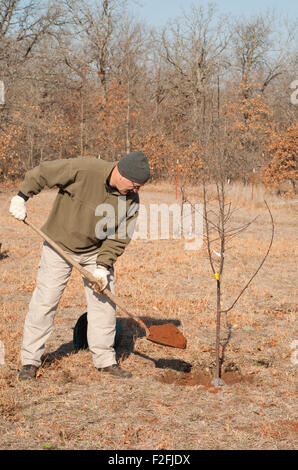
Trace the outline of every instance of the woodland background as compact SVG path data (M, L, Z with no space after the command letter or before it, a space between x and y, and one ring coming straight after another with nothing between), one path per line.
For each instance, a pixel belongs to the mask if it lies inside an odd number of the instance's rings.
M178 163L185 182L195 183L200 177L203 163L211 167L215 152L221 153L226 180L248 183L254 171L266 185L278 188L283 181L290 181L290 189L295 192L297 148L297 93L290 87L297 77L297 19L281 18L268 11L253 17L232 18L217 14L216 5L193 6L160 30L150 28L133 17L131 10L133 2L126 0L62 0L58 1L0 0L0 77L5 87L5 102L0 108L0 178L2 183L22 177L27 170L45 160L83 156L115 160L131 150L142 149L149 158L155 180L174 178Z

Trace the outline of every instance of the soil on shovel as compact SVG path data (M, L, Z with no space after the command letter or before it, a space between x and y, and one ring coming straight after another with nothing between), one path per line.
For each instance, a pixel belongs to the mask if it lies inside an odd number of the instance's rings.
M150 333L147 339L151 340L151 341L176 348L185 349L187 343L186 339L182 333L172 324L164 324L162 325L152 325L149 329Z
M191 373L176 373L172 371L168 371L161 376L157 377L156 380L162 383L167 384L172 384L186 386L194 386L201 385L205 387L205 389L212 389L216 393L219 389L219 387L214 387L211 382L213 378L212 376L208 375L202 371L198 371ZM243 376L238 372L226 372L221 375L222 380L228 385L231 385L239 383L252 383L252 377L248 376Z

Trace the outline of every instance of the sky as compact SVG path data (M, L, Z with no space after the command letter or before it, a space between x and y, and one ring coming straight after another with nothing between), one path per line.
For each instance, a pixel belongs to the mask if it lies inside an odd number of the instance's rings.
M232 15L238 17L244 14L248 16L262 12L266 12L269 9L274 9L277 14L287 15L290 18L298 17L298 0L215 0L211 1L205 0L136 0L133 4L133 10L134 14L139 20L143 20L147 24L157 27L163 26L168 20L178 17L181 13L183 9L187 10L192 4L197 5L207 5L210 3L217 5L218 11L223 13Z

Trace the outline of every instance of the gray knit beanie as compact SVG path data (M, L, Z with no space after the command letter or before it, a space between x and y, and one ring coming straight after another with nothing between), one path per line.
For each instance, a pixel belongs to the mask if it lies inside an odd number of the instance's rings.
M119 171L122 176L128 179L133 182L140 184L144 184L150 177L150 170L147 158L141 151L135 151L137 152L132 152L122 157L117 166Z

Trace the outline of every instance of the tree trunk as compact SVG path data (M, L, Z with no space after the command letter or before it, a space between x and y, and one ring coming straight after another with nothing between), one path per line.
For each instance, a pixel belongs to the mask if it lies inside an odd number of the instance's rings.
M216 331L216 378L220 378L221 374L220 361L220 330L221 310L221 290L220 281L218 278L217 283L217 310Z

